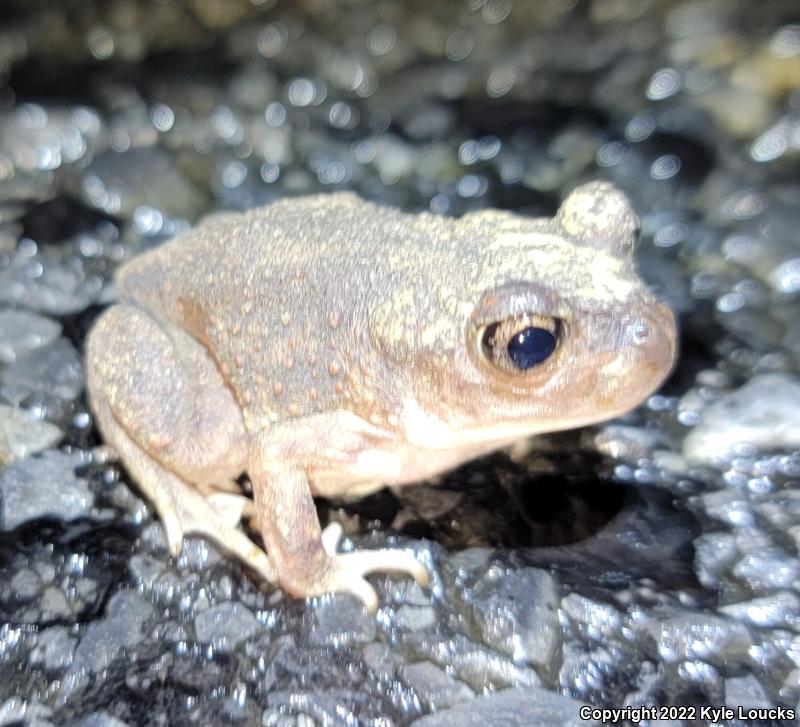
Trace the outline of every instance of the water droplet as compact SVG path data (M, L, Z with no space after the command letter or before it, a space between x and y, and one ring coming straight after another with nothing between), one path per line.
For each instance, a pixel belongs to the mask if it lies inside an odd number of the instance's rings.
M395 29L391 25L385 24L381 24L374 27L369 33L367 39L367 48L372 55L379 56L384 55L391 51L395 44L397 36Z
M666 154L657 158L650 167L650 174L653 179L658 180L665 180L673 177L681 170L681 160L675 154Z
M631 153L630 147L622 141L613 141L602 145L598 150L596 157L597 164L602 167L608 167L615 166L623 162L629 158Z
M113 55L115 48L114 40L110 33L104 28L96 28L89 32L87 39L87 43L90 51L95 58L99 60L104 60L109 58Z
M445 45L445 52L448 59L452 61L461 61L468 57L474 46L474 41L473 36L470 32L462 30L456 30L447 37Z
M649 82L646 92L646 96L651 100L662 100L675 94L681 88L681 75L674 68L663 68L655 72Z

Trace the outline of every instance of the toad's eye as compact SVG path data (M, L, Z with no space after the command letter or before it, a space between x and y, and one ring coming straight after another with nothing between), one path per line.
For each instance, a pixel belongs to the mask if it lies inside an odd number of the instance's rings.
M556 337L549 330L533 326L529 326L512 336L507 346L508 355L514 365L521 370L527 369L547 359L555 349L556 343Z
M493 323L484 328L481 338L481 347L484 358L499 367L511 372L523 372L542 363L552 355L559 343L560 322L555 319L539 316L527 315Z

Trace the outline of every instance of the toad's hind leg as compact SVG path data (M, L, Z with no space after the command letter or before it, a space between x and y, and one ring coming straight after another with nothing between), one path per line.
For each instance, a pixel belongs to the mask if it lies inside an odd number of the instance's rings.
M197 487L216 482L226 482L245 470L247 439L240 409L206 349L181 329L159 322L137 307L121 304L108 309L98 321L87 339L87 381L92 407L104 439L117 450L126 467L155 508L165 528L171 554L179 554L184 534L205 535L244 561L264 579L275 583L276 573L267 555L248 538L237 524L246 500L234 494L220 493L205 497Z

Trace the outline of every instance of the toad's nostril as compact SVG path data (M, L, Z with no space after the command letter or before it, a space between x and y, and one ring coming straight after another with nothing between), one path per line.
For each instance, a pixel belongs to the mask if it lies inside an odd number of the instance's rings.
M645 345L652 335L652 325L646 320L637 320L628 325L627 330L628 336L635 345Z
M647 315L630 321L625 330L630 341L637 346L657 345L661 342L670 343L674 342L676 331L675 317L669 307L659 302L651 302L648 306Z
M650 309L646 324L648 334L646 340L640 343L635 340L636 345L641 345L646 352L648 357L656 367L667 372L671 369L675 359L677 342L677 329L674 315L668 307L661 303L657 303Z

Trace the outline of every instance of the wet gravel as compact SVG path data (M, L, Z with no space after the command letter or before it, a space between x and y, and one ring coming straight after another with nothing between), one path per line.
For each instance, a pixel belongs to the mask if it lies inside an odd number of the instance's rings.
M693 705L797 708L800 697L800 115L800 33L794 0L521 2L517 0L423 3L239 0L46 2L5 2L0 23L0 673L0 724L102 726L177 724L333 725L580 724L579 706ZM432 568L430 591L398 578L374 577L382 605L376 619L346 595L299 601L263 589L207 542L189 538L179 559L169 558L160 524L121 468L90 456L99 441L85 399L81 349L87 329L114 294L111 276L121 262L187 228L208 212L243 209L289 195L348 189L384 203L453 216L489 206L550 215L572 186L596 178L610 179L629 194L642 219L638 269L681 318L681 361L662 390L621 420L578 432L547 436L461 468L434 485L376 494L358 503L319 502L322 521L342 521L351 545L411 547Z

